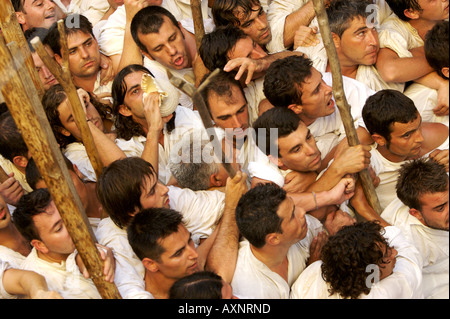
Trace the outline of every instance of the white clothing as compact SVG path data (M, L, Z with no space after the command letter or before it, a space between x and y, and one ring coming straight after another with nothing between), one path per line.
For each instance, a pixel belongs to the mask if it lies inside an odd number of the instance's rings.
M111 81L104 85L101 85L101 74L102 73L98 72L97 78L95 83L93 92L96 96L97 95L104 93L108 93L111 94L112 90L112 85L113 81ZM107 98L109 99L111 103L113 102L112 97Z
M245 240L240 243L239 253L235 272L231 284L235 296L242 299L288 299L291 286L306 267L306 262L309 257L309 248L313 239L322 229L322 224L316 219L309 215L304 216L307 220L308 232L304 239L291 246L287 254L288 262L288 283L279 275L271 270L263 263L254 256L251 250L249 241Z
M385 228L385 237L388 241L390 246L393 246L398 252L396 259L396 263L392 274L372 286L369 294L360 296L359 299L423 299L422 284L422 273L421 275L422 260L419 253L415 247L404 237L399 228L393 226L389 226ZM335 294L330 297L328 289L331 287L325 282L322 276L321 266L323 262L320 260L315 262L305 269L300 275L297 281L293 284L291 294L291 299L342 299L342 296Z
M12 267L6 262L1 259L0 260L0 299L17 299L17 296L12 295L7 292L4 288L3 283L3 276L5 271L11 268L15 268L13 267Z
M22 269L34 271L44 276L47 282L49 290L53 290L57 292L65 299L102 299L96 287L91 279L86 279L81 273L75 261L76 251L70 255L65 262L57 263L48 262L38 257L36 249L34 247L31 252L22 264Z
M12 162L0 155L0 166L2 167L6 174L10 174L12 172L14 173L14 177L20 184L24 189L26 193L28 193L32 191L31 187L29 185L26 180L25 174L16 167Z
M442 116L438 116L434 114L433 109L436 108L438 95L437 90L429 88L425 86L418 83L413 83L405 90L404 94L414 101L416 107L421 115L423 122L435 122L445 124L448 128L449 124L449 115Z
M0 257L2 261L6 262L13 268L21 268L21 266L26 257L19 253L5 246L1 245L0 246Z
M449 231L433 229L424 225L415 217L409 214L409 207L405 206L397 197L383 212L381 217L389 223L400 228L407 239L415 245L423 259L423 267L422 271L423 277L423 290L425 298L436 299L449 299Z
M263 83L264 85L264 77L262 77L250 82L244 89L245 98L248 104L249 122L249 126L252 126L253 124L259 116L259 106L262 101L266 98L263 90L264 88Z
M108 0L71 0L67 8L60 0L54 0L53 2L66 14L81 14L87 18L92 24L94 26L101 20L110 7Z

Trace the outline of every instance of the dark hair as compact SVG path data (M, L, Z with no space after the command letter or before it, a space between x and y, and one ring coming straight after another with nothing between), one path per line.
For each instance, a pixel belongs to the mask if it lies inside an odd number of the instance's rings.
M449 21L441 21L436 24L426 35L424 48L426 58L430 66L444 79L448 80L442 72L442 68L449 67Z
M258 11L261 7L260 0L215 0L211 9L211 13L213 17L214 23L217 27L221 26L225 26L231 24L236 26L240 26L240 22L236 15L235 11L239 8L241 8L245 16L246 17L250 16L253 11L256 11L252 8L255 6L258 6Z
M402 93L395 90L381 90L367 99L362 111L362 116L367 129L370 134L378 134L385 138L389 143L391 139L392 125L395 123L408 123L416 119L419 115L413 101Z
M407 21L411 20L411 19L405 16L404 11L407 10L422 11L422 9L420 5L418 0L386 0L386 1L393 12L402 20Z
M157 179L158 177L152 165L143 159L138 157L128 157L123 159L117 160L112 163L108 166L104 168L98 179L96 186L96 194L103 208L109 215L112 220L118 227L123 228L127 226L133 218L131 215L138 209L142 209L140 198L142 191L144 179L147 176Z
M209 271L200 271L184 277L176 281L172 286L169 291L169 299L222 299L222 289L223 285L222 278L218 275L213 272Z
M289 135L297 130L301 121L299 117L291 109L285 108L272 108L263 113L254 123L253 126L256 132L256 138L257 144L261 151L267 155L270 154L271 145L277 145L278 157L281 157L278 145L278 139ZM263 146L260 138L262 136L265 138L266 143ZM277 135L271 134L271 129L277 129ZM265 135L260 135L261 134L260 129L265 129Z
M282 221L278 215L277 211L281 203L287 198L284 190L275 184L263 184L251 189L241 197L236 208L236 221L240 232L254 247L259 248L263 247L266 242L266 236L271 233L282 233L281 225Z
M25 31L24 30L24 35L27 40L27 42L31 52L35 53L35 50L30 41L36 37L38 37L42 43L43 43L49 31L50 30L46 28L42 28L34 27L36 28L29 29Z
M64 27L66 38L70 35L79 32L86 34L90 34L95 40L95 36L93 33L93 27L90 21L84 15L80 14L69 14L64 20ZM43 44L47 45L52 49L54 53L62 55L62 50L60 42L60 34L57 25L57 21L49 28L48 33L43 42Z
M5 158L12 162L15 156L23 156L28 158L28 148L12 116L8 110L0 115L0 154Z
M34 190L36 190L36 186L39 181L43 180L42 174L40 172L33 158L30 158L25 169L25 176L26 180L30 187ZM75 172L74 167L73 169L73 164L63 153L62 155L67 168L72 171Z
M165 208L151 208L149 209L145 209L138 213L127 228L128 240L133 250L139 259L149 258L156 261L160 261L160 257L165 251L159 242L172 234L178 232L179 227L182 223L183 216L178 212L174 210Z
M437 193L447 191L449 181L445 166L429 158L422 158L404 164L399 170L399 175L397 181L396 190L398 198L408 207L421 211L422 209L422 205L420 199L421 196L427 193Z
M53 132L58 143L60 148L64 148L68 145L74 142L78 142L72 134L68 136L63 135L60 131L64 128L59 117L60 115L58 109L59 106L67 99L67 95L64 90L63 86L60 84L56 84L48 89L44 94L42 100L42 104L48 119ZM96 99L92 93L88 92L90 100L93 105L97 110L99 114L103 120L107 119L111 112L111 108L107 105L100 102Z
M235 86L239 88L245 98L245 94L242 86L240 82L235 79L235 73L231 72L226 72L222 70L212 78L207 85L205 85L201 91L201 95L208 109L210 110L209 99L210 95L213 93L221 97L232 97L232 87ZM204 76L201 82L202 84L209 77L211 73Z
M172 21L173 25L180 29L178 22L171 12L164 8L160 6L149 6L140 10L134 17L131 24L130 28L132 36L134 40L140 49L144 52L148 54L149 53L146 47L139 39L139 33L145 35L151 33L158 33L164 21L164 16L168 17Z
M313 66L311 60L302 56L290 56L285 58L274 61L267 70L264 82L264 93L269 102L276 107L287 107L292 104L302 104L302 94L301 87L305 80L311 76L312 72L311 70Z
M34 216L45 212L45 208L47 208L52 200L51 196L48 189L39 189L27 194L23 195L19 201L14 212L13 217L13 221L19 232L29 241L36 239L41 240L38 231L35 226L33 219Z
M218 27L212 32L204 35L199 50L200 56L205 66L208 70L213 71L217 68L223 69L229 60L228 54L240 39L244 39L248 36L240 29L231 24L226 26Z
M352 21L356 18L361 17L365 19L369 16L370 12L366 10L368 4L372 3L372 1L350 0L336 0L331 2L328 8L326 9L330 27L331 32L335 33L340 37L342 37L342 34L349 28Z
M382 233L383 229L378 222L373 221L371 222L362 222L347 226L342 227L334 236L330 236L328 240L322 249L321 254L322 263L321 267L323 279L330 285L329 295L338 294L344 298L349 298L356 299L362 294L368 294L371 288L366 285L367 274L367 266L372 265L381 265L385 253L380 248L380 243L389 246Z
M16 13L17 12L24 12L24 0L11 0L11 2Z

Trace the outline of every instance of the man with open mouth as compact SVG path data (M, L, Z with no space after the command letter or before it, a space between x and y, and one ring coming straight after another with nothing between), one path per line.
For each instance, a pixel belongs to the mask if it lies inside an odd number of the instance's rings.
M12 0L13 7L16 12L17 19L23 30L24 31L37 27L50 28L53 23L57 21L57 18L54 1L46 0Z

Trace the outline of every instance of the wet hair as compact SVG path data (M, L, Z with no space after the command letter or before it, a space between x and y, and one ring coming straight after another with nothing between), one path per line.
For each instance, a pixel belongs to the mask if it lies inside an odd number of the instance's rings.
M412 20L411 19L405 16L404 11L407 10L412 10L421 12L423 11L420 5L418 0L386 0L387 3L391 9L401 20L406 21Z
M356 18L361 17L365 19L370 15L370 11L366 11L368 4L372 4L372 1L350 0L336 0L331 2L329 7L326 9L330 27L330 31L341 37L344 32L349 28L352 21Z
M239 7L243 13L245 17L252 15L250 14L256 10L252 9L256 6L259 8L256 11L260 10L261 5L259 0L215 0L211 9L211 15L212 13L214 23L217 27L222 26L230 25L240 26L240 22L236 15L236 11Z
M251 189L241 197L236 208L236 220L240 233L248 240L250 244L257 248L263 247L266 243L266 236L271 233L282 233L281 225L282 219L278 216L277 211L281 203L287 198L286 191L275 184L262 184Z
M232 25L228 25L226 26L218 27L212 32L204 35L199 50L199 54L205 66L208 70L213 71L217 68L223 69L229 60L228 54L235 46L238 41L248 37L242 30Z
M342 227L334 236L330 236L328 240L322 249L321 256L322 263L321 267L322 273L322 277L330 286L329 290L330 295L338 294L344 298L356 299L363 294L368 294L371 288L367 286L366 282L368 274L367 269L368 265L382 265L384 254L379 244L389 246L382 233L385 230L376 222L371 222L364 222Z
M168 17L171 22L179 29L180 29L178 22L171 12L164 8L160 6L149 6L142 9L134 16L130 28L132 36L138 47L144 52L148 54L149 53L146 47L139 39L139 33L144 35L152 33L158 33L164 21L164 16Z
M385 138L387 142L390 142L391 138L392 127L394 123L408 123L415 120L420 115L412 100L401 92L394 90L381 90L367 99L362 111L362 116L367 129L371 135L376 133Z
M269 102L276 107L287 107L292 104L296 104L301 105L302 92L301 87L305 80L311 76L313 64L311 60L302 56L290 56L276 61L272 63L266 72L266 75L264 79L264 93Z
M130 224L127 228L127 232L128 240L133 250L139 259L149 258L158 262L160 261L161 255L165 252L164 248L160 245L160 241L166 238L172 234L178 232L180 224L182 225L183 216L178 212L174 210L165 208L150 208L138 212Z
M296 131L300 125L301 120L291 109L285 108L273 108L268 110L258 117L253 126L256 132L256 138L257 144L261 151L267 155L270 154L271 145L277 145L278 157L282 157L279 152L278 141L279 138L285 137ZM277 129L277 135L271 134L271 129ZM265 145L261 145L262 143L260 139L261 136L265 138ZM265 129L265 135L261 135L259 130Z
M42 213L44 213L46 208L48 207L52 200L51 196L48 189L39 189L27 194L23 195L19 201L14 212L13 217L13 221L15 225L19 231L29 242L35 239L41 240L39 233L34 223L33 217Z
M213 272L209 271L200 271L184 277L176 281L169 290L169 299L222 299L222 293L223 283L221 277Z
M152 165L143 159L138 157L128 157L123 159L117 160L112 163L108 166L104 168L97 181L96 188L96 194L103 208L108 214L112 220L119 228L123 229L129 224L132 219L132 214L137 210L141 210L142 206L140 202L140 198L145 177L152 177L157 180L158 177Z
M426 35L424 48L427 61L432 68L443 78L447 80L449 79L442 73L442 68L449 67L449 21L441 21L436 24Z
M396 188L397 196L407 207L422 211L422 205L420 199L421 196L428 193L432 194L437 193L446 192L449 181L445 166L429 158L422 158L403 164L399 171Z

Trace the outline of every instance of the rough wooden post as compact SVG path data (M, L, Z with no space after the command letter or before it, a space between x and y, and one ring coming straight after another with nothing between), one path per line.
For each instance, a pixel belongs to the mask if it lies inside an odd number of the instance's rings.
M203 37L205 33L202 11L201 6L201 0L190 0L193 18L195 35L197 47L197 49L200 48L201 43Z
M222 150L222 155L221 162L231 179L235 176L236 172L234 168L226 159L225 152L215 132L213 123L209 110L207 108L206 104L201 95L201 92L203 89L220 70L216 68L208 77L197 89L192 85L168 72L169 79L172 84L192 98L193 102L199 113L203 123L205 129L212 129L208 131L210 141L213 145L214 149L218 149Z
M350 112L351 108L347 101L344 91L343 84L342 73L335 45L334 44L329 26L328 18L323 0L313 0L314 6L320 29L324 45L326 49L332 74L333 84L333 93L343 122L349 145L351 146L355 146L360 144L353 122L352 116ZM367 169L365 169L358 174L361 180L361 184L368 202L378 215L381 215L382 211L371 177Z
M86 116L84 112L75 86L72 80L72 76L69 69L68 62L68 58L67 43L64 28L64 23L61 19L58 23L58 30L60 31L61 47L63 54L63 66L61 67L57 64L55 60L51 58L38 37L35 38L30 41L33 47L49 70L63 87L70 104L76 125L80 129L82 141L97 177L98 178L102 171L103 165L100 160L100 157L97 149L94 143L93 138L86 120Z
M103 262L95 245L93 233L88 224L85 212L71 179L60 150L39 99L34 85L26 68L22 65L16 65L3 39L0 35L0 88L6 103L11 113L48 188L72 239L101 296L106 299L120 298L117 288L114 284L106 282L103 275Z
M0 184L6 181L9 177L2 167L0 165Z
M38 94L41 99L44 93L43 87L33 61L30 50L21 27L17 20L17 18L14 9L10 0L0 0L0 27L3 33L6 43L15 42L17 43L20 49L25 60L25 64L29 72Z

